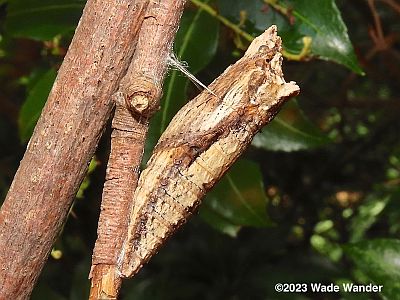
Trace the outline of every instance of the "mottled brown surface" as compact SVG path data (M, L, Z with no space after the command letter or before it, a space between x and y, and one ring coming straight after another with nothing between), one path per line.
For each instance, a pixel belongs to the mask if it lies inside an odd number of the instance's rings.
M137 190L134 195L134 205L131 211L128 232L120 257L120 272L128 278L138 272L144 263L148 261L161 245L187 218L196 209L205 193L218 181L233 163L244 151L256 133L272 119L286 100L299 92L299 87L293 82L285 83L282 71L281 41L276 32L277 27L273 26L253 41L243 58L229 68L217 79L209 87L217 96L205 91L182 108L174 118L160 139L146 168L140 176Z
M158 107L161 96L162 84L167 69L166 60L170 52L184 6L186 0L158 0L151 2L146 12L146 16L139 34L139 39L133 59L126 75L122 80L118 91L114 96L117 104L112 126L111 151L108 164L102 199L101 211L98 228L98 236L93 254L91 275L92 279L92 286L90 299L116 299L118 295L121 281L116 269L117 258L120 252L128 223L129 210L137 184L140 166L144 149L146 135L148 130L148 120Z
M117 299L121 284L121 280L116 271L116 255L120 251L125 231L126 233L128 207L137 184L139 173L139 168L148 127L148 121L135 119L127 108L123 99L117 100L115 113L112 124L113 129L111 137L111 150L107 167L98 226L98 237L94 248L92 268L90 273L91 283L90 299Z
M73 39L42 113L0 212L0 299L27 299L49 254L53 243L66 217L72 202L86 171L89 162L92 157L104 127L113 106L111 96L116 90L130 63L148 1L116 0L103 1L89 0L87 3Z

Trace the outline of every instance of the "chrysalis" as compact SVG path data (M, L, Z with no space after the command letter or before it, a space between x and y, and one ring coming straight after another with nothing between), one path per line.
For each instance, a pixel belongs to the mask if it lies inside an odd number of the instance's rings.
M141 173L129 217L129 228L118 261L119 275L123 277L133 276L159 249L166 239L178 229L198 207L203 197L216 183L245 150L257 132L273 118L288 98L298 94L300 88L293 82L285 82L282 70L281 40L277 35L277 26L272 26L253 41L243 58L230 67L207 88L202 84L171 55L170 64L178 69L206 90L182 107L172 120L158 142L145 170ZM220 97L214 97L215 93Z

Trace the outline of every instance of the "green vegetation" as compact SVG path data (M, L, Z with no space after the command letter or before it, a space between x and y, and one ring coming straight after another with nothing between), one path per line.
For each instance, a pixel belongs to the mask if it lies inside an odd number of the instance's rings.
M173 237L136 278L125 283L121 295L123 299L321 299L400 299L400 126L398 121L400 102L398 85L400 74L399 33L400 29L399 6L397 1L291 0L189 0L175 43L174 52L202 82L209 83L242 55L251 40L272 24L277 24L283 41L285 77L298 83L302 91L296 100L288 103L270 125L257 135L249 149L205 199L199 211L177 235ZM67 49L85 2L77 0L0 0L0 202L4 198ZM34 291L32 299L86 299L88 292L91 253L94 243L109 142L108 130L103 138L90 171L71 210L70 216ZM171 69L164 85L162 107L152 121L146 152L146 159L160 135L179 108L197 94L198 90L180 73ZM385 286L379 294L344 293L278 293L273 289L276 283L375 284Z

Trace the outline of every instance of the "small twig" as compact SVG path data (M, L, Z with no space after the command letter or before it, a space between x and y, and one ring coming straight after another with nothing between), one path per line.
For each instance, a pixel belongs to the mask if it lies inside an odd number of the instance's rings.
M396 1L392 0L379 0L382 2L388 5L394 10L398 13L400 14L400 3L399 5Z
M109 299L117 299L121 283L121 278L116 266L123 240L126 234L128 217L137 183L150 118L158 108L161 96L162 84L167 68L167 59L170 54L173 42L184 6L185 0L165 0L161 1L152 1L147 10L146 15L153 17L144 19L135 53L126 75L121 81L118 92L113 96L117 106L114 117L110 157L107 169L106 180L103 191L102 207L98 227L98 236L93 254L91 274L92 283L90 296L90 300Z
M370 33L371 37L373 40L378 50L385 50L388 48L383 31L381 21L378 13L375 6L375 0L368 0L368 4L369 6L374 19L375 26L375 30L371 30Z
M219 14L218 13L217 11L207 4L198 0L191 0L192 3L209 14L214 17L223 24L242 37L250 43L254 40L254 37L245 31L240 28L240 27Z
M102 200L101 211L98 228L98 236L93 254L93 260L97 264L93 264L91 272L92 281L90 297L91 300L104 299L117 299L121 283L120 277L116 275L116 269L113 260L114 253L122 243L124 228L126 225L125 217L129 207L130 201L136 187L139 174L137 167L140 166L145 140L148 129L148 121L136 118L131 114L126 105L122 96L120 97L114 97L116 102L116 108L112 123L111 148L103 191Z
M279 13L286 17L291 25L293 25L295 21L294 16L292 13L292 10L282 5L278 4L278 1L276 0L264 0L264 2L272 7Z

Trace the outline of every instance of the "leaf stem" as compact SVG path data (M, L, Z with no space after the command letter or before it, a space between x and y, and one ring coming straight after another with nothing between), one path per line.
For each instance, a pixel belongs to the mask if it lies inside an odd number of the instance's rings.
M288 16L290 12L289 12L288 8L283 6L279 4L277 0L264 0L264 2L272 7L277 11L282 14L286 16Z
M235 24L219 14L218 13L217 11L207 4L202 2L199 0L191 0L192 3L209 14L214 17L227 27L234 31L236 33L241 36L249 42L252 42L254 39L254 37L240 28L240 27Z
M226 18L222 16L213 8L209 5L199 0L190 0L192 3L202 10L203 10L215 18L227 27L246 40L246 41L251 42L254 40L253 36L247 32L243 30L236 24L230 21ZM301 61L307 57L310 52L311 48L312 38L306 35L303 39L303 47L300 52L296 54L288 52L287 50L282 49L282 55L286 58L290 60ZM276 10L287 15L288 9L282 6L278 5L276 0L263 0L268 4L269 4Z
M288 51L283 49L282 51L282 55L289 60L300 61L304 60L309 54L311 51L312 39L313 38L309 36L305 36L302 38L303 46L300 52L296 54L288 52Z
M292 23L291 16L294 16L311 27L312 28L317 32L320 30L305 17L297 11L289 7L289 8L283 4L278 4L278 0L264 0L265 3L269 5L277 11L285 16L290 20L288 21Z

